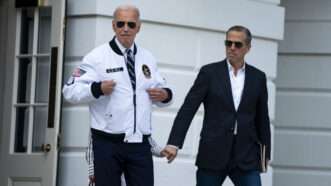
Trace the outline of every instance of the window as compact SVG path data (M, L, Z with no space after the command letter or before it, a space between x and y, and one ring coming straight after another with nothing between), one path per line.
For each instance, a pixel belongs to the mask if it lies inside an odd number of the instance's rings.
M15 78L13 107L14 111L13 119L14 123L14 137L13 152L18 153L28 153L41 152L41 147L45 142L45 135L47 126L48 112L49 79L50 73L50 53L51 19L51 7L40 7L38 8L26 8L18 9L17 26L17 35L15 69Z

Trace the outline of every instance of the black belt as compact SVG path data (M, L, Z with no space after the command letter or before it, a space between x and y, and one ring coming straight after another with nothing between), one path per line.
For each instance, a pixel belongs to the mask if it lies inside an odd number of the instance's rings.
M115 143L125 143L124 138L125 140L125 134L123 133L117 134L113 134L98 130L91 128L92 137L93 139L97 138L101 138L109 140ZM143 135L143 139L142 141L143 143L148 142L148 138L152 135Z

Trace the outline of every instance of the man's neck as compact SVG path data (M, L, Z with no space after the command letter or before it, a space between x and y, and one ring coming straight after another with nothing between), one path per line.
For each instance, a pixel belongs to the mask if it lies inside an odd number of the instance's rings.
M237 62L231 61L229 60L230 65L233 67L233 71L235 76L236 76L239 69L243 68L245 62L243 61L245 60L239 61L235 61Z
M127 47L125 47L115 36L115 41L121 51L124 52L126 48L127 49ZM133 49L133 44L129 47L128 48L130 48L132 51Z

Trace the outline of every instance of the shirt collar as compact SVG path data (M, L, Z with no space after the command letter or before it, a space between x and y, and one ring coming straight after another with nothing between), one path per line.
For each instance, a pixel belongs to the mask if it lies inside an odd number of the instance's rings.
M126 48L121 44L117 38L115 38L115 41L117 45L123 54L126 54L126 52L125 52L127 48ZM134 50L134 44L132 44L130 48L133 53Z
M226 60L227 62L227 64L229 72L232 72L233 71L233 67L230 63L228 59ZM240 71L245 72L246 64L246 62L244 62L244 64L239 70L239 72L242 72Z

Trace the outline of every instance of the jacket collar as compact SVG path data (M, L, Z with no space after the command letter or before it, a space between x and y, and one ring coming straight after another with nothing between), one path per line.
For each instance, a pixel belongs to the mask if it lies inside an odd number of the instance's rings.
M109 43L110 46L113 51L117 54L123 56L123 54L120 49L118 45L116 44L115 37L116 39L115 35L113 38ZM137 47L135 43L134 45L134 49L133 52L135 56L137 52Z

